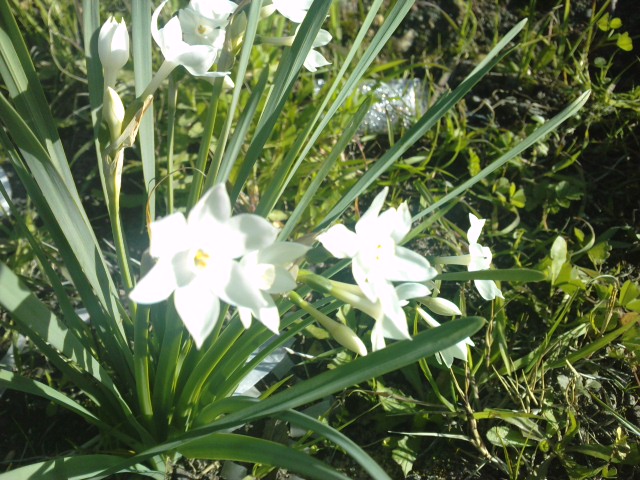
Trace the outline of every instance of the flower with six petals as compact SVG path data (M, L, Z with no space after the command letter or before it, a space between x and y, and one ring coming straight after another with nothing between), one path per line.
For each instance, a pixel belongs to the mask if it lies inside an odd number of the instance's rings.
M281 272L274 267L272 271L274 280L270 288L265 289L265 278L253 276L251 271L237 260L251 252L272 248L276 238L277 230L264 218L251 214L232 215L230 200L224 186L219 184L206 193L197 203L186 218L182 213L175 213L150 224L151 240L149 252L157 261L130 293L130 299L141 304L152 304L165 300L173 293L175 307L198 349L215 326L220 312L220 300L230 305L250 310L262 321L262 310L273 307L273 302L264 295L273 289L280 291L285 284ZM270 316L265 316L265 326L277 333L277 323L272 321ZM273 254L273 258L279 261L285 256Z

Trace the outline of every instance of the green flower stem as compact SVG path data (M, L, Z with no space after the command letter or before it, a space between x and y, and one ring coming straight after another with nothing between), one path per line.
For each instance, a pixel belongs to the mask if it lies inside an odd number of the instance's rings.
M213 134L217 112L217 108L218 100L222 92L224 78L221 77L214 80L210 103L207 111L207 115L196 162L196 166L193 177L188 202L188 210L193 207L201 195L202 184L204 180L204 174L210 150L210 146Z
M134 330L134 370L137 396L140 411L144 420L144 425L150 426L153 419L153 409L150 390L148 338L149 331L148 327L149 311L148 307L139 307L135 313Z
M364 356L367 352L365 345L350 328L343 324L333 320L323 313L318 310L302 298L298 293L292 291L287 294L290 301L299 307L314 318L337 342L352 351Z
M304 283L316 290L326 294L332 294L333 290L333 286L331 281L319 275L313 273L307 270L301 269L298 273L297 277L297 281Z
M106 178L108 201L108 209L118 264L121 274L123 284L127 293L133 289L133 282L130 270L129 259L130 258L123 231L120 213L120 201L119 203L121 177L124 154L124 149L120 149L116 154L114 161L110 162L110 157L102 157L106 159L104 171Z
M177 101L177 93L176 82L172 76L169 81L168 100L167 150L167 164L168 186L168 214L172 214L174 211L174 188L173 175L174 145L175 121Z
M292 46L296 36L274 37L269 37L257 35L255 40L255 44L265 44L277 46Z
M468 266L471 261L471 255L466 254L468 255L449 256L435 257L431 259L432 263L444 265L459 265Z

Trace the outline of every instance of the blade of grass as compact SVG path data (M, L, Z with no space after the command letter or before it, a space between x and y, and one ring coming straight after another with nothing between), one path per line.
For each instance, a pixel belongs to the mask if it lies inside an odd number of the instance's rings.
M258 403L242 409L213 422L207 426L194 429L172 440L144 451L122 463L119 468L130 466L167 451L180 448L189 441L204 438L213 432L239 425L311 403L343 389L374 377L381 376L446 348L477 332L484 325L485 320L479 317L466 317L423 332L417 335L410 341L397 342L380 351L375 352L332 370L324 372L314 377ZM101 473L108 474L115 472L115 467Z
M520 154L525 150L540 140L578 112L584 105L587 101L591 93L588 89L573 102L550 120L527 137L511 150L490 164L473 177L460 185L436 202L413 217L413 221L416 221L458 196Z
M277 124L277 120L296 81L301 68L325 19L332 0L315 0L298 30L292 46L285 49L275 74L273 82L273 88L266 103L257 126L256 131L240 168L240 173L236 179L230 193L232 204L236 200L254 165L262 153L263 148Z
M327 464L318 460L307 454L296 450L288 446L261 439L234 434L213 434L206 437L189 442L181 446L178 451L187 457L216 460L228 460L276 466L298 473L306 477L321 480L349 480L347 476L334 470Z
M152 5L151 0L137 0L132 3L132 48L134 64L135 86L136 96L140 96L152 79L151 20ZM148 211L151 219L155 219L155 196L156 172L153 104L142 119L138 134L140 141L140 151L145 187L148 194Z
M340 70L317 110L314 118L307 127L301 130L274 177L274 181L264 193L255 213L266 216L274 206L297 170L339 108L351 94L356 87L370 65L377 57L380 51L387 42L401 21L412 8L414 1L398 1L389 13L351 74L343 86L342 80L346 72L359 50L383 2L379 0L372 4L360 30ZM325 112L326 107L335 93L339 89L338 94L330 108ZM301 153L300 150L306 140L306 144ZM316 124L315 130L311 133Z
M397 160L417 141L430 129L456 104L498 63L510 52L500 53L510 41L518 34L527 21L523 20L514 26L505 36L487 55L471 74L454 90L443 97L419 119L417 123L407 131L405 135L394 144L358 181L334 207L316 229L320 230L326 227L341 215L357 197L363 193L373 182ZM414 221L422 217L422 213L414 217Z

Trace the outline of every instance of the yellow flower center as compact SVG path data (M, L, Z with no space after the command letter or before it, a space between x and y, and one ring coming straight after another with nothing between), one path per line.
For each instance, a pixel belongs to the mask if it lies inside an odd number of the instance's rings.
M205 269L207 266L210 259L210 255L205 252L204 251L199 249L196 253L194 257L194 263L195 267L201 269Z

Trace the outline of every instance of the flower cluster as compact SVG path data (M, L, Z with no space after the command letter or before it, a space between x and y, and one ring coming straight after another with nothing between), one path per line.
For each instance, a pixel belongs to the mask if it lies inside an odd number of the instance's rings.
M410 339L404 308L409 299L417 299L425 307L437 314L447 316L462 315L460 309L451 301L434 295L434 278L438 272L425 258L401 245L411 228L411 216L406 202L380 213L388 191L385 187L374 199L369 208L355 225L355 232L341 224L335 225L317 237L319 241L335 258L351 258L352 273L357 286L331 281L323 286L324 291L366 313L376 321L370 335L373 350L384 348L385 338L398 339ZM453 257L436 257L434 263L466 265L470 271L489 269L491 262L491 251L477 243L484 221L470 214L471 226L467 235L470 254ZM473 346L473 342L468 338L438 354L437 359L450 368L454 358L466 359L468 345ZM482 297L489 300L503 295L493 281L475 279L475 284ZM431 328L441 325L422 308L418 307L417 312Z
M340 259L350 259L355 285L331 281L309 272L292 273L292 266L309 248L298 243L276 241L277 231L266 219L252 214L233 215L229 197L223 185L217 185L203 196L186 217L179 212L151 223L150 255L157 261L130 292L130 298L141 305L162 302L172 296L177 311L199 349L221 317L220 301L236 308L240 319L248 329L254 317L274 333L279 331L280 316L272 295L287 294L295 289L297 279L316 287L372 317L375 321L370 335L373 350L385 348L385 339L411 339L404 307L413 299L421 304L416 311L431 327L439 324L422 307L438 315L454 316L463 314L454 303L439 296L438 283L433 281L442 265L464 265L471 271L489 269L492 259L491 250L477 243L485 220L469 215L471 225L467 234L469 254L427 259L402 245L411 229L411 217L407 203L382 211L388 191L387 187L378 194L352 230L339 223L316 237L331 254ZM164 0L153 12L150 31L164 57L164 62L141 97L147 98L176 67L182 66L192 75L209 80L223 76L227 82L233 59L221 62L225 51L230 54L244 36L234 30L244 12L238 10L238 4L229 0L192 0L160 27L159 18L168 0ZM129 59L129 38L124 21L116 22L111 16L100 30L98 48L104 72L105 88L103 118L109 129L112 144L121 134L125 110L114 88L117 75ZM261 9L263 18L277 12L298 26L293 37L257 37L261 42L276 45L292 45L299 28L312 6L314 0L273 0ZM314 312L315 318L330 331L339 342L360 354L366 353L365 344L345 325ZM311 72L330 63L314 48L325 45L332 39L328 31L320 30L303 65ZM466 346L474 344L467 339L439 354L439 358L449 367L454 358L466 358ZM482 298L490 300L503 296L496 284L489 280L474 280ZM114 164L113 195L118 196L122 154L120 150ZM315 310L298 295L291 293L288 297L310 312Z
M168 0L164 0L152 15L151 32L154 40L162 51L165 61L160 70L165 76L178 65L182 65L190 73L195 76L209 79L226 76L229 72L210 71L212 67L219 58L225 42L226 28L231 17L238 5L228 0L191 0L187 7L179 10L178 14L170 19L162 28L158 28L158 18Z
M204 195L186 217L181 213L174 213L150 224L151 240L149 252L157 261L130 293L130 299L141 304L153 304L167 299L172 293L176 310L199 349L213 329L220 316L220 300L237 307L245 328L250 325L253 316L275 333L278 333L280 315L271 295L284 293L296 287L295 280L288 268L307 251L307 247L297 243L276 241L277 230L264 218L251 214L241 214L233 216L230 201L224 185L219 184Z

